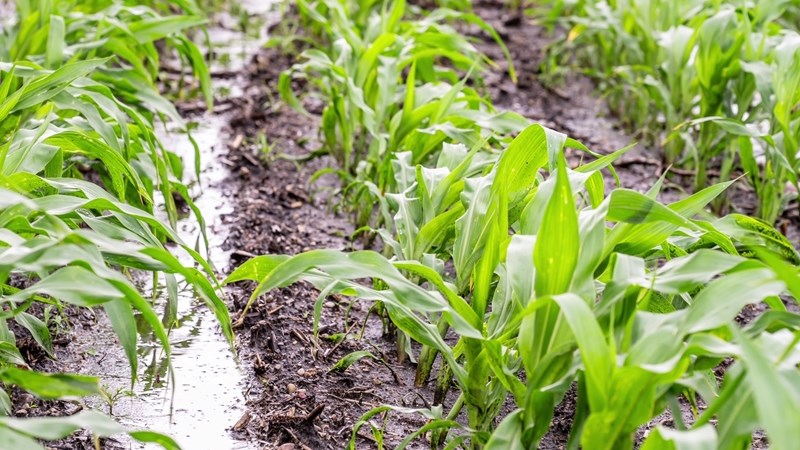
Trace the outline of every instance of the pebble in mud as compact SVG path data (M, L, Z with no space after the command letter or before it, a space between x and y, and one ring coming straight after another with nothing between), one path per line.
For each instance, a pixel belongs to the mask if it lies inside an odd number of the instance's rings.
M304 376L306 372L305 369L301 368L297 370L297 375L302 376Z
M291 383L288 383L286 389L287 387L287 391L289 394L293 394L297 389L297 387L295 384Z

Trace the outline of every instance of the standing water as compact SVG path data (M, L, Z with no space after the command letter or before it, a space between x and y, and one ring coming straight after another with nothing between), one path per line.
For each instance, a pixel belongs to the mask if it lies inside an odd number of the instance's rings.
M132 429L149 429L171 435L184 450L233 450L254 448L252 444L234 439L229 431L244 412L242 373L214 315L189 289L180 293L177 313L178 323L170 332L175 384L171 382L164 353L157 342L142 338L139 349L139 380L130 391L130 367L110 327L100 327L82 347L82 354L105 356L84 359L84 371L100 376L109 399L95 401L93 406L109 411L119 420ZM191 134L199 146L202 167L199 185L194 188L195 202L205 218L209 243L208 255L215 268L224 269L229 256L220 248L228 233L220 218L231 210L223 196L221 186L228 173L219 160L226 144L224 140L227 117L223 114L207 113L190 119L197 123ZM243 12L238 18L223 13L209 31L217 59L225 62L226 67L212 66L212 74L219 69L242 74L247 61L264 43L264 23L268 18L274 2L253 0L238 3ZM194 149L186 135L173 132L160 132L165 147L183 157L187 174L194 166ZM200 241L200 228L194 218L181 222L179 232L184 242L191 246ZM226 85L215 84L216 97L242 96L242 92L235 79L226 80ZM258 37L248 37L244 32L254 17L257 21ZM146 449L161 447L124 441L125 448ZM149 336L146 325L142 324L141 336Z

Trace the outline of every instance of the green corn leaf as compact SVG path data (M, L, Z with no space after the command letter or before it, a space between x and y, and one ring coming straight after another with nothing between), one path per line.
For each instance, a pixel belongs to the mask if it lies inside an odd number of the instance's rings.
M45 294L66 302L80 306L89 307L99 305L114 299L119 299L124 296L109 283L83 267L69 266L59 270L44 278L38 283L11 296L12 301L22 301L36 294Z
M364 358L377 359L373 354L367 351L356 351L350 353L346 355L331 367L330 371L343 371L345 370L355 363Z
M10 448L17 450L44 450L46 449L34 439L25 435L4 427L0 427L0 440Z
M19 369L12 367L7 367L0 372L0 378L4 383L18 386L34 394L39 398L47 400L68 397L82 397L99 393L98 378L80 375L58 374L46 374L33 371Z
M46 138L44 142L60 148L65 152L82 154L99 159L103 162L112 180L114 190L121 200L125 200L125 180L132 184L141 197L148 203L153 202L137 173L133 169L124 159L121 155L106 145L77 132L63 132Z
M51 15L50 20L47 45L46 62L46 66L52 69L56 69L60 66L63 56L63 50L65 42L65 23L63 17L56 15Z
M522 410L516 410L505 417L492 434L485 448L487 450L523 450L527 448L522 438L524 427Z
M713 426L706 424L696 429L684 431L674 430L660 426L653 430L647 438L642 446L642 450L714 450L718 449L718 441L716 432Z
M5 341L0 341L0 361L3 361L7 363L23 367L27 367L27 364L15 344L16 343Z
M129 431L128 434L134 439L142 443L151 443L158 444L166 450L181 450L181 447L169 436L151 431Z
M131 381L134 382L138 377L138 356L137 352L138 346L136 322L132 308L130 304L122 300L113 300L103 304L104 309L115 332L123 348L131 369Z
M765 356L764 350L758 347L757 343L744 335L734 324L728 327L741 347L743 361L747 369L747 378L754 392L755 405L759 416L760 422L768 434L771 446L776 449L790 449L797 445L796 424L800 419L796 386L787 386L787 379L782 376L776 365ZM797 339L789 340L792 345L796 345Z
M279 265L288 259L288 256L280 255L265 255L252 258L239 266L222 282L226 284L244 280L259 281L265 278Z
M171 34L177 33L185 29L197 27L208 22L205 18L198 16L171 16L167 17L159 17L147 19L130 24L128 28L138 43L142 44L152 42L165 37Z
M780 295L786 286L782 282L776 279L771 271L764 269L751 269L733 273L713 281L695 297L691 307L686 311L686 315L680 320L680 329L685 333L691 333L713 329L726 324L731 321L746 304L755 303L769 296Z
M40 105L54 96L64 89L78 78L85 76L106 63L109 59L90 59L66 64L56 70L25 85L20 91L20 97L17 101L10 97L0 106L0 118L9 112L17 111Z
M564 156L559 156L558 170L555 187L551 198L547 205L544 217L538 233L533 259L536 270L536 280L535 287L537 296L556 295L566 292L569 287L578 259L580 238L579 234L577 214L568 176Z
M36 317L25 312L21 312L14 316L15 321L27 329L36 342L53 358L52 339L48 327L43 321Z
M619 246L618 250L622 250L629 254L640 254L660 244L679 228L679 225L668 222L654 222L639 224L626 224L614 227L606 241L605 254L609 255L614 248ZM717 184L702 190L682 200L667 206L683 217L690 217L700 212L704 207L728 188L734 182L726 182Z
M585 301L576 296L567 294L554 297L553 301L557 303L562 313L574 335L580 350L581 357L586 375L586 381L590 408L595 411L603 410L607 406L611 393L611 382L614 372L616 356L608 346L602 331L589 307Z
M80 429L85 428L102 437L110 436L127 432L123 427L110 418L96 411L86 410L71 416L61 417L47 417L25 418L0 417L0 430L10 430L24 436L28 436L50 441L64 438ZM168 450L177 450L181 448L171 439L158 433L133 431L130 435L141 442L153 442L161 445ZM31 447L40 449L43 447Z

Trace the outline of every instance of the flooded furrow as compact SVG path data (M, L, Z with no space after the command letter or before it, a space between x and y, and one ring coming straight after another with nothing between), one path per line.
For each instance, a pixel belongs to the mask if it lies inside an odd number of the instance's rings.
M130 368L124 353L106 319L98 316L96 329L75 343L75 365L81 365L81 372L99 376L106 395L89 401L91 406L112 414L122 423L133 429L148 429L169 434L186 450L243 450L255 448L254 444L235 438L230 431L244 412L243 375L231 347L223 335L214 314L188 289L179 290L177 324L169 332L172 354L173 383L164 352L142 319L140 333L138 381L131 387ZM228 169L221 157L229 140L226 132L231 108L218 108L186 119L191 125L193 137L198 146L201 166L200 180L191 186L193 198L206 223L208 249L204 248L200 226L191 215L179 222L179 234L186 244L198 247L217 270L225 269L230 255L221 248L229 232L221 219L232 210L223 192ZM222 13L215 17L209 29L215 59L210 72L228 74L214 80L215 98L236 104L236 98L244 96L241 73L247 62L266 41L265 23L276 18L272 1L246 1L240 3L240 15ZM188 137L173 129L166 130L162 128L158 133L165 147L183 158L186 174L193 172L195 149ZM122 440L122 448L133 449L161 448ZM156 308L163 309L165 292L157 292Z

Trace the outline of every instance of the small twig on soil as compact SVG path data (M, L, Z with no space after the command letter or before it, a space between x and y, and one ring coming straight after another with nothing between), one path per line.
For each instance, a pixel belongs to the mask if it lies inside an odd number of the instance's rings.
M207 111L207 103L204 101L196 101L192 102L184 102L176 104L176 108L182 113L187 114L203 113ZM215 103L211 111L216 114L222 114L232 110L237 106L231 99L214 99Z
M332 398L357 405L361 406L364 405L368 407L373 408L378 406L378 404L373 403L360 400L352 399L347 398L338 396L334 394L328 393L327 395Z
M325 407L324 403L323 405L319 405L316 407L309 413L306 416L303 420L304 423L310 423L314 421L318 416L320 416L323 411Z
M562 100L567 102L571 102L572 98L571 97L564 94L553 88L548 86L547 86L545 82L544 84L540 84L540 85L545 91Z
M261 167L263 164L256 159L248 152L241 152L242 156L250 162L253 166L257 167Z
M300 341L306 345L310 344L309 343L306 337L300 333L297 329L293 328L292 330L292 334Z
M210 72L210 77L212 78L225 79L234 78L238 76L241 72L230 70L218 70Z
M232 252L232 256L240 256L248 258L253 258L258 256L254 254L243 250L237 249Z
M270 338L269 345L272 352L277 353L277 350L275 344L277 340L273 329L270 328Z
M398 385L404 385L400 378L393 368L386 362L386 356L380 348L370 342L369 344L375 351L381 355L381 357L376 359L389 370L393 377L395 381Z
M328 393L327 395L332 398L334 398L338 400L351 403L356 405L360 405L364 404L364 403L358 400L341 397L334 394Z
M245 412L241 418L237 421L233 427L234 432L235 431L241 431L245 429L250 422L252 418L252 417L249 411L245 411Z
M416 396L421 400L427 409L431 409L432 407L428 401L418 392L415 392Z
M682 176L696 176L696 170L692 169L683 169L672 167L669 171ZM711 169L706 172L709 177L719 177L720 175L719 171Z
M404 384L401 380L400 378L393 368L386 362L382 359L379 361L389 370L393 377L395 381L398 385L403 386Z
M378 443L376 439L373 437L361 431L360 431L356 434L360 437L377 444Z
M283 430L290 434L293 439L294 439L296 444L300 446L302 450L311 450L311 448L310 448L301 442L299 438L288 428L283 426Z
M231 150L236 150L240 147L243 142L245 138L243 134L237 134L230 146Z
M272 315L276 313L285 307L285 305L280 305L268 311L267 314L271 316Z

